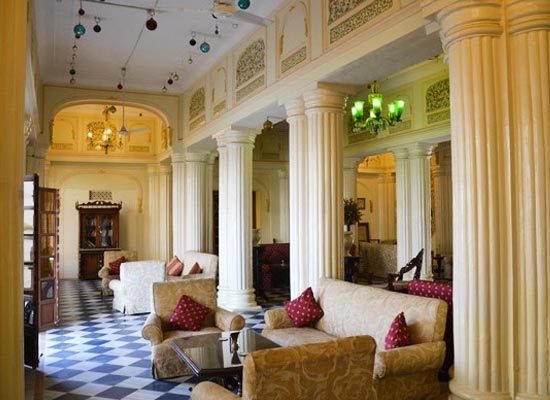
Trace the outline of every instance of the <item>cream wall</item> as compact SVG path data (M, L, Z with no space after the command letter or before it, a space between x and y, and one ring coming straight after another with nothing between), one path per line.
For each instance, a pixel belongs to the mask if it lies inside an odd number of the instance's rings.
M78 277L78 267L79 229L78 212L75 207L75 202L84 203L89 201L89 190L108 190L112 191L114 203L122 201L122 208L120 214L119 237L119 248L137 250L139 258L148 258L146 245L148 231L146 227L147 198L148 180L146 166L129 166L119 167L111 165L95 166L76 166L51 165L48 171L49 186L60 188L60 251L59 270L61 279L73 279Z

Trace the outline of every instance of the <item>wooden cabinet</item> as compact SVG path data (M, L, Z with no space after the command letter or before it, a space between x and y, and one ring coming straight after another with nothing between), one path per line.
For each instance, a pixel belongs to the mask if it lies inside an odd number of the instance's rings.
M77 203L76 207L79 212L79 278L84 280L91 279L98 279L98 271L102 266L104 250L119 250L119 214L122 204L103 201L93 201L86 203Z

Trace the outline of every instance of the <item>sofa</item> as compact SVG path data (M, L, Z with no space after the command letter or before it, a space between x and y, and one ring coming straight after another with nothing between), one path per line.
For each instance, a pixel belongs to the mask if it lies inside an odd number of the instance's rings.
M399 399L410 400L434 398L439 395L438 373L445 357L445 346L444 337L448 303L442 300L409 295L333 279L321 278L317 286L316 297L324 315L310 327L297 328L284 308L268 310L265 315L266 327L261 334L282 346L298 346L311 343L324 342L347 336L368 335L375 339L377 346L374 371L374 385L379 399ZM410 334L410 345L385 351L385 339L394 318L403 311Z
M315 343L294 347L283 347L256 351L249 354L245 359L243 367L243 379L242 398L246 400L259 399L298 400L359 400L376 399L376 393L373 386L373 374L375 347L374 340L367 335L339 339L323 343ZM192 390L191 400L237 400L241 398L216 383L210 382L201 382Z
M123 256L124 256L126 261L137 261L137 252L132 250L117 250L115 251L104 251L103 256L103 261L102 268L98 272L98 277L102 279L101 288L101 292L102 296L107 295L112 295L113 293L111 289L109 288L109 284L112 279L119 279L119 274L113 274L112 275L108 264L114 261Z
M155 282L162 282L165 278L165 261L149 260L144 261L123 262L120 267L120 274L119 279L112 279L109 284L109 288L113 293L113 309L117 310L126 314L130 314L147 313L151 311L151 300L152 284Z
M152 310L142 329L142 337L151 342L152 376L157 379L164 379L193 374L192 372L178 356L171 347L170 343L175 338L216 332L241 330L245 325L245 320L241 315L228 311L217 306L217 298L216 283L214 279L181 279L176 281L166 282L156 282L152 284ZM186 295L198 303L211 309L211 313L207 315L199 331L186 331L174 329L170 326L169 321L182 295Z
M217 279L218 265L218 255L195 251L186 251L182 259L181 260L185 266L181 274L176 276L166 275L166 281L176 281L182 279ZM197 262L202 269L202 273L194 274L185 274Z

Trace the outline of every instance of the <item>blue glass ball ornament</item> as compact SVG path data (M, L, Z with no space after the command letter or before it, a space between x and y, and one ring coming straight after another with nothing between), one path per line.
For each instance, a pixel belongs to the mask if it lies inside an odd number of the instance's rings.
M86 29L85 28L82 24L78 23L78 24L74 26L73 30L75 34L75 35L80 36L84 35L86 33Z
M250 6L250 0L239 0L238 3L237 2L239 8L245 10L249 8Z
M206 42L205 41L200 44L200 51L203 53L208 53L210 49L210 45Z

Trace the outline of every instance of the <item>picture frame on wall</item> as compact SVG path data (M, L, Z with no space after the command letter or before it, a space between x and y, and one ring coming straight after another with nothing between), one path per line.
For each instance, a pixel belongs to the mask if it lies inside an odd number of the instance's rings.
M359 210L365 209L366 205L365 202L365 198L357 198L357 206Z

